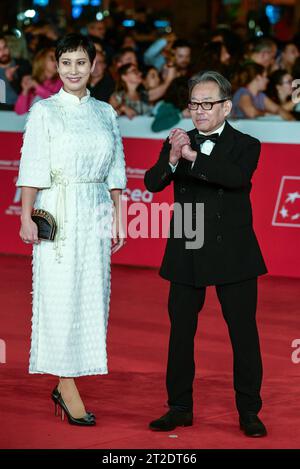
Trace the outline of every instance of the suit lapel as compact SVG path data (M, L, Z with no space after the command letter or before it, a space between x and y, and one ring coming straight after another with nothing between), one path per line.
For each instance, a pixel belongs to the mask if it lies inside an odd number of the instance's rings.
M221 134L213 148L212 152L209 156L209 158L219 159L220 158L225 158L229 160L234 159L234 152L232 152L234 145L234 131L230 124L226 120L225 126ZM197 129L193 129L190 134L190 137L192 149L196 151L201 154L200 148L196 143L195 139L195 135L198 133ZM204 157L208 157L207 155L203 154Z
M215 159L224 158L231 160L233 156L234 158L234 154L232 151L234 144L234 130L226 120L225 126L212 151L210 157L217 158Z

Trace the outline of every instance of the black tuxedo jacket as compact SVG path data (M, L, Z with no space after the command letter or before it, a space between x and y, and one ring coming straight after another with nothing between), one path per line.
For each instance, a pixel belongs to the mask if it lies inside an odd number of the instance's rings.
M227 122L209 157L201 153L200 146L196 142L195 137L198 133L197 128L188 132L193 150L197 150L197 157L192 169L191 162L181 158L174 174L169 164L169 155L171 146L168 139L164 143L157 163L145 173L144 181L147 189L152 192L158 192L174 181L174 201L181 204L191 203L195 214L195 203L204 203L204 245L198 249L186 249L186 237L178 238L174 237L174 215L171 221L170 232L160 272L161 277L174 282L196 286L204 286L237 282L261 275L267 271L252 225L252 211L250 199L251 179L258 162L260 151L260 143L257 139L233 129Z

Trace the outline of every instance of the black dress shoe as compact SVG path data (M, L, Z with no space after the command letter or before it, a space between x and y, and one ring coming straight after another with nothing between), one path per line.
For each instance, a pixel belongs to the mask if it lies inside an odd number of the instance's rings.
M174 430L178 426L191 426L193 423L193 416L192 412L186 412L173 410L171 409L164 415L158 419L153 421L149 424L149 428L154 431L169 431Z
M251 437L263 437L267 435L267 431L265 426L261 420L259 419L257 415L253 413L249 413L239 417L240 425L240 429L244 432L246 436Z

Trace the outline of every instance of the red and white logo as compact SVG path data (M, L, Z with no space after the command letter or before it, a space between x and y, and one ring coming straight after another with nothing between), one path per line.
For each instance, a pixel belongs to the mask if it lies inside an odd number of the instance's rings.
M300 227L300 176L282 176L281 182L277 198L276 205L273 217L272 224L274 226Z

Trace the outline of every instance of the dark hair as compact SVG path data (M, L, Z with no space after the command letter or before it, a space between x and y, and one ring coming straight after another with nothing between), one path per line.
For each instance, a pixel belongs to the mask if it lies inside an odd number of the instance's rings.
M129 52L134 52L132 53L136 54L135 50L131 47L124 47L119 50L119 55L121 56Z
M271 38L265 37L261 37L253 40L253 48L252 52L254 53L258 53L266 49L272 49L272 47L275 43L276 46L276 41Z
M175 107L181 111L187 107L189 95L188 84L188 79L185 77L178 77L173 80L168 87L163 100L168 103L172 103Z
M289 73L288 71L284 69L280 69L273 72L269 77L269 81L266 92L267 96L271 98L274 102L279 103L280 103L277 87L277 85L281 85L282 83L283 77Z
M230 29L226 27L219 27L211 33L210 38L211 42L219 42L215 40L212 39L218 36L221 36L222 38L221 42L225 45L227 49L231 56L238 58L242 55L243 49L243 43L239 35Z
M121 48L116 54L114 54L113 58L113 62L114 64L118 63L122 56L128 52L131 52L135 54L136 57L136 53L134 49L130 47L123 47L125 48Z
M222 48L227 46L225 44L219 41L209 42L204 44L196 58L195 63L194 70L197 74L207 70L214 70L218 72L223 75L227 75L227 68L225 64L221 63L221 58Z
M95 36L89 35L87 35L87 39L88 37L94 44L98 44L99 45L103 48L103 43L104 41L100 38Z
M146 65L144 66L143 66L141 70L142 74L142 78L146 78L149 71L153 69L157 72L160 77L160 73L158 69L153 65Z
M180 47L191 48L191 44L186 40L182 39L177 39L177 41L176 39L172 45L172 48L175 49Z
M231 85L229 81L222 75L218 72L214 70L209 70L198 74L192 77L189 81L189 97L191 97L192 91L195 86L200 83L214 82L218 85L219 91L220 99L231 99Z
M241 66L239 71L236 76L234 82L234 88L236 89L240 87L243 87L247 85L253 81L258 75L263 75L265 71L265 68L261 65L255 62L246 62L245 64Z
M71 33L66 35L59 39L55 52L55 57L57 62L59 62L59 59L63 53L76 51L77 49L82 48L87 54L89 58L90 63L92 64L95 58L96 54L96 50L92 40L88 37L80 34L75 33Z
M123 91L123 90L127 92L127 86L123 79L122 80L123 75L125 75L131 67L135 66L134 64L130 63L129 63L121 66L118 70L118 77L116 85L116 91Z
M299 79L300 77L300 55L295 61L295 62L292 69L292 75L294 79Z
M281 52L284 52L286 48L290 45L294 45L298 50L298 47L296 43L296 42L293 41L293 40L289 40L283 43L281 48Z

